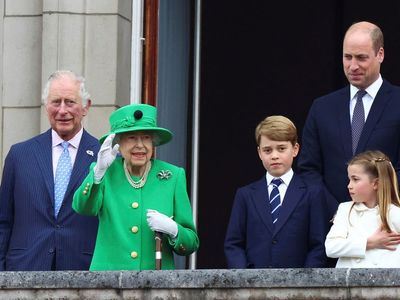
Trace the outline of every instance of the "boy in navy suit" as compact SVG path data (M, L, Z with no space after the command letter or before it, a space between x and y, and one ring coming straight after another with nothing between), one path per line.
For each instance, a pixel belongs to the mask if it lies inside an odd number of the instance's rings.
M307 186L300 176L295 174L292 169L293 160L297 155L300 147L297 141L297 131L295 126L288 118L281 116L270 116L263 120L257 127L255 132L258 154L267 172L261 179L237 190L226 235L224 247L228 268L288 268L321 267L326 266L327 259L325 254L324 243L328 228L328 222L326 202L322 188L318 186Z

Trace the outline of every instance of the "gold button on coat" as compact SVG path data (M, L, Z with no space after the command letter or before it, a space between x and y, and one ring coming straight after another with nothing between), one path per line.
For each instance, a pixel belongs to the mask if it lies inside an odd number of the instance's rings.
M137 258L138 257L138 253L136 251L132 251L131 253L131 257L133 258Z
M131 230L133 233L137 233L139 230L138 226L133 226L131 229Z
M132 208L138 208L139 207L139 203L135 202L132 203Z

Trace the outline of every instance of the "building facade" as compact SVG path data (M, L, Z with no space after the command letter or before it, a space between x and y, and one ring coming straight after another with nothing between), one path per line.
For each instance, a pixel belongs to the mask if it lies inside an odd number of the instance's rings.
M132 0L0 0L0 41L3 45L0 49L1 65L0 82L2 87L0 98L0 136L1 162L2 164L11 145L41 133L49 128L46 112L41 101L41 93L49 75L57 69L68 69L86 77L86 86L91 96L92 106L83 126L98 138L108 130L108 117L116 106L130 103L131 56Z

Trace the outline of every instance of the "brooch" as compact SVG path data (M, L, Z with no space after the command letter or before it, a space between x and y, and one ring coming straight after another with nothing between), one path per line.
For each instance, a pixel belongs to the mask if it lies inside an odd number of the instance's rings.
M165 180L163 179L167 180L172 176L172 172L168 170L161 170L157 175L157 177L161 180Z

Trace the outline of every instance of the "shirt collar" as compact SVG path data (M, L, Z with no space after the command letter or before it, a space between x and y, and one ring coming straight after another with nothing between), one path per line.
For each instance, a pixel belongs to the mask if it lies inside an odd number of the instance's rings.
M294 174L294 173L291 167L286 173L279 177L286 186L288 186ZM267 172L266 175L267 184L270 185L272 180L278 177L273 177L272 175Z
M83 134L83 126L80 130L73 138L68 141L70 144L72 146L77 149L79 145L81 138ZM52 131L52 146L53 148L59 145L64 141L53 128Z
M376 211L376 213L379 213L379 207L377 204L375 207L371 208L367 207L364 203L355 203L353 207L355 210L360 212L365 211Z
M379 75L378 79L365 89L365 90L372 98L374 100L383 82L383 80L380 74ZM353 99L358 91L360 89L352 85L350 85L350 99Z

